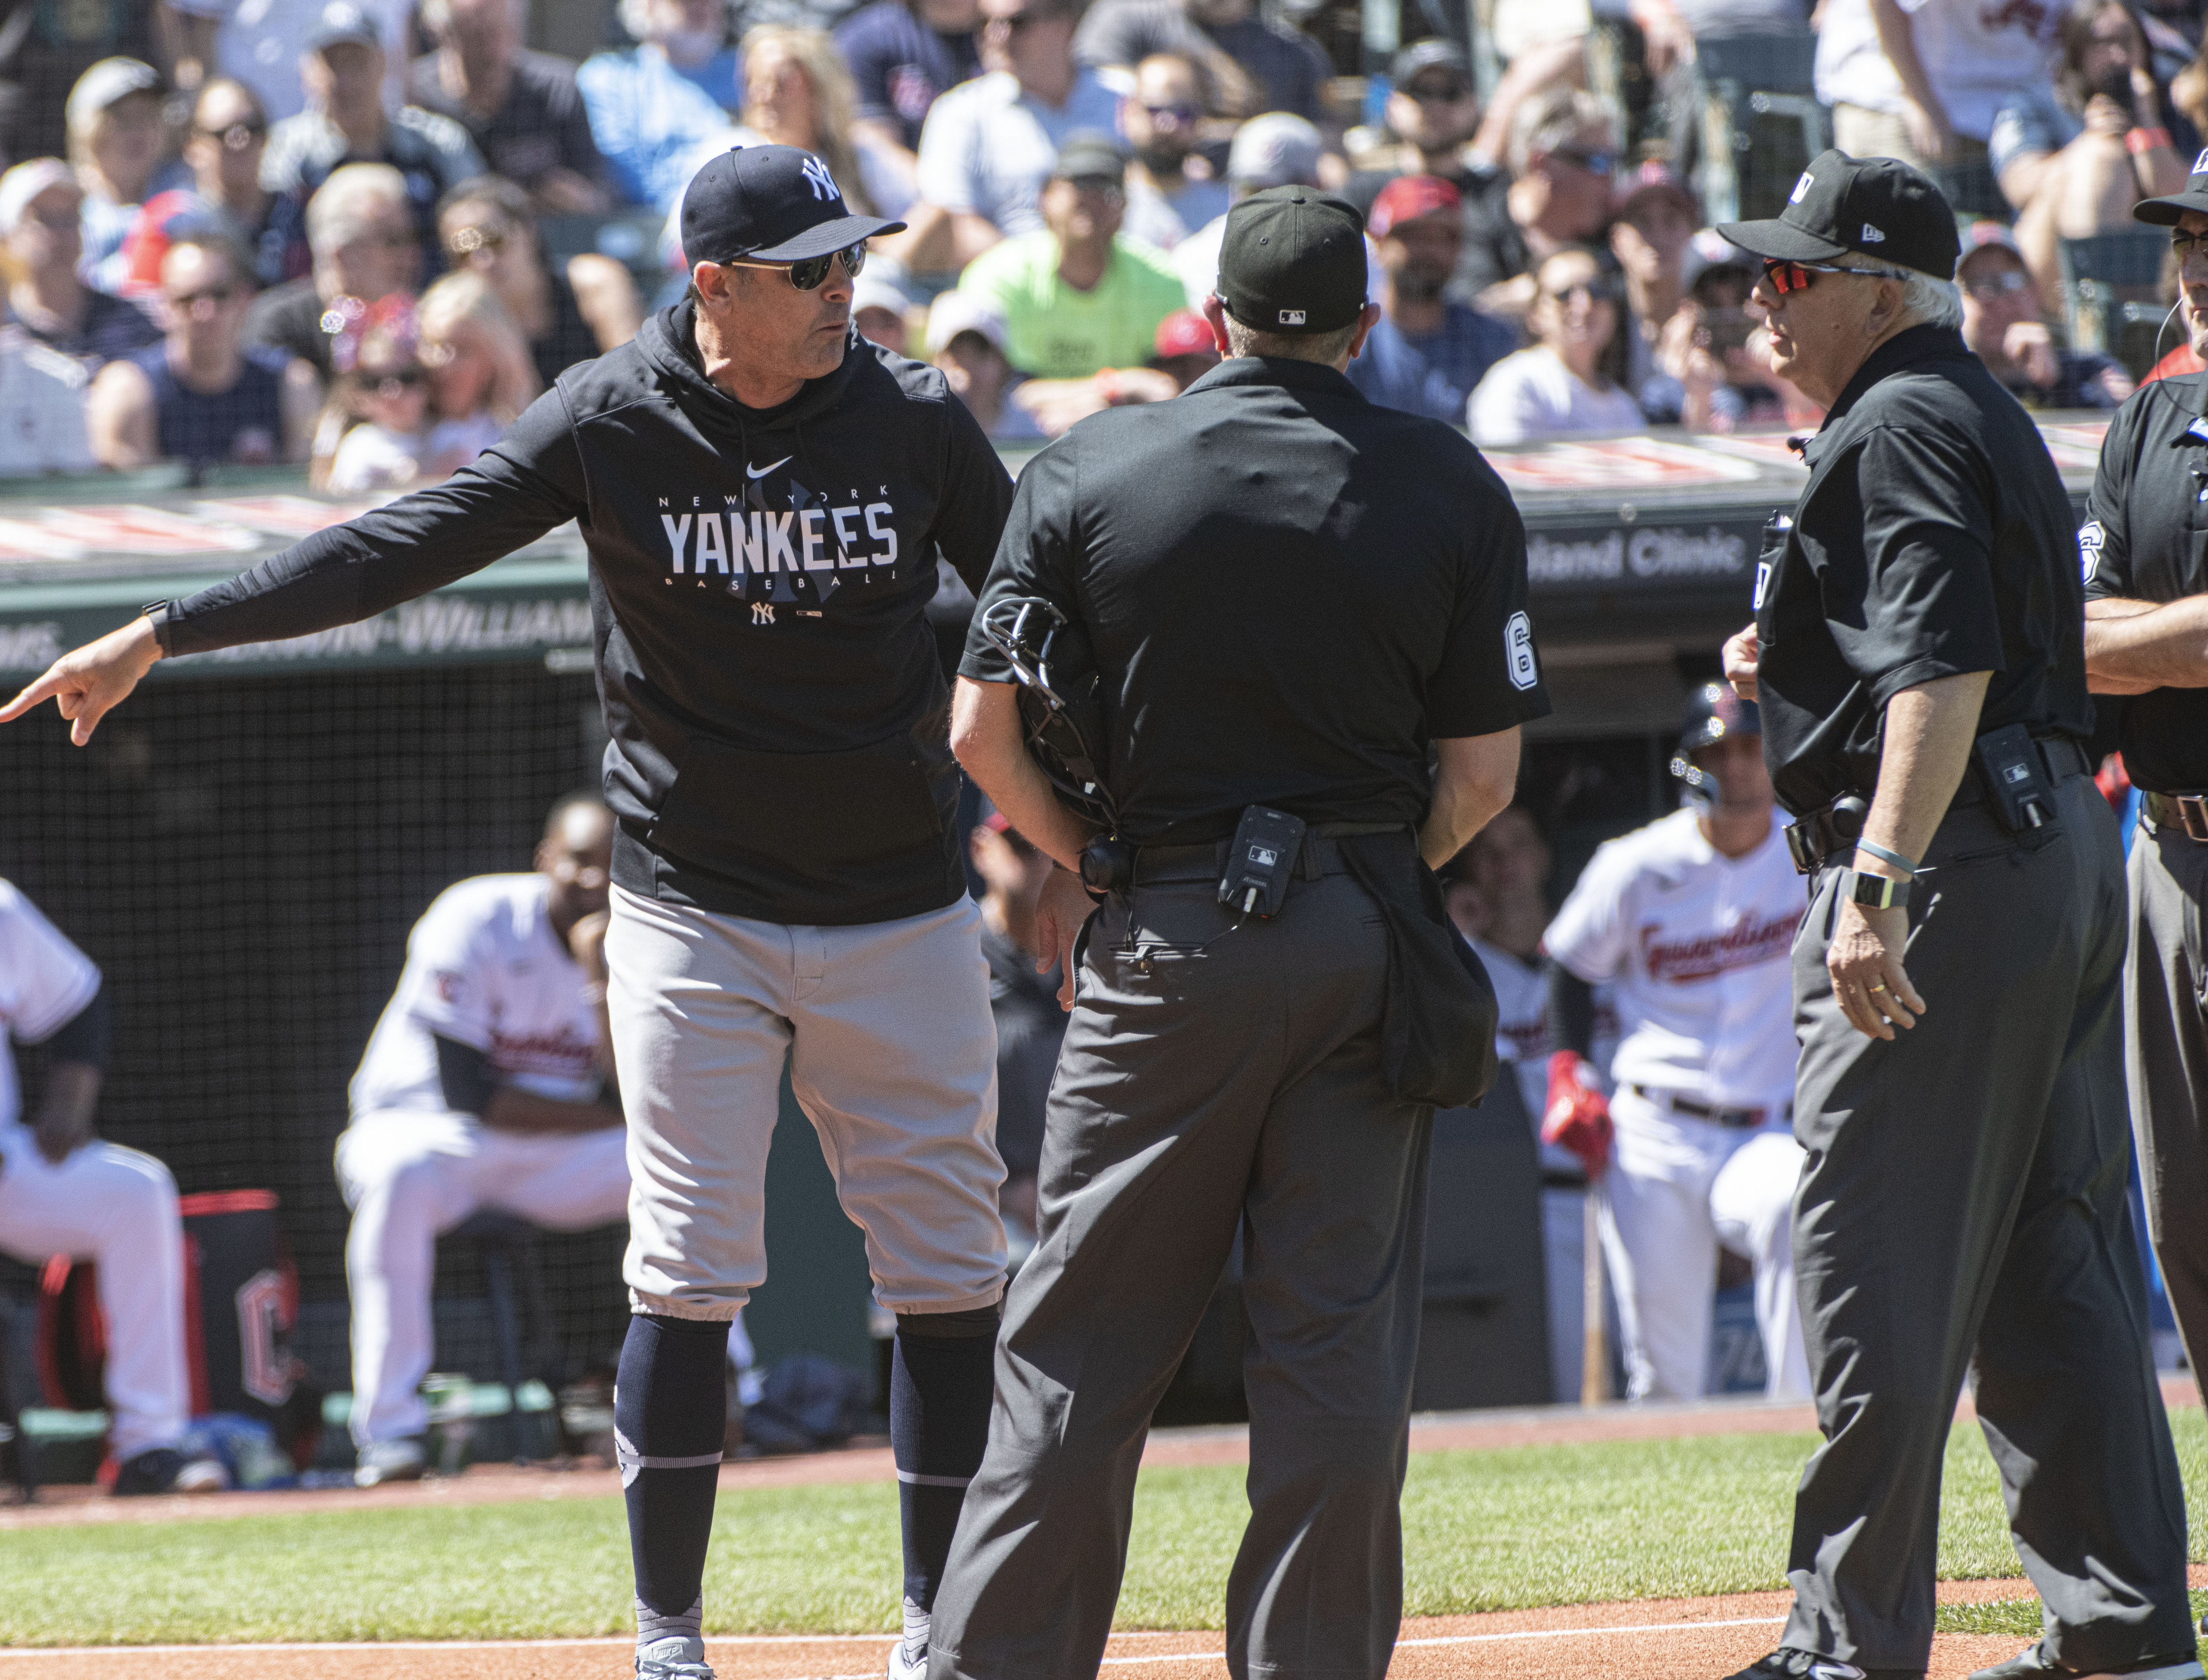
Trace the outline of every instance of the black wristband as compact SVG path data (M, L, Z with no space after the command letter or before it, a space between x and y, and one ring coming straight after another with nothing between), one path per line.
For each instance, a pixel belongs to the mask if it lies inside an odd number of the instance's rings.
M1905 907L1909 899L1911 882L1849 869L1839 870L1839 889L1845 898L1867 908Z
M141 615L152 626L158 644L165 656L170 653L168 630L174 618L176 604L173 600L165 599L148 603L141 610Z

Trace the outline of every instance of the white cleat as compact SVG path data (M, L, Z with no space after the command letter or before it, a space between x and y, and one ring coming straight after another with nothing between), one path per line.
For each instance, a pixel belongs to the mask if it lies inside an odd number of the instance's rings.
M637 1650L635 1664L636 1680L715 1680L714 1671L704 1661L702 1639L678 1635L658 1640Z

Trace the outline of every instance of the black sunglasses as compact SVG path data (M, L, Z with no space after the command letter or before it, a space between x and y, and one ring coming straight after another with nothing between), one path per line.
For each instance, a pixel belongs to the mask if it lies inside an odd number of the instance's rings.
M236 123L218 129L201 127L195 130L201 136L219 140L226 149L234 152L243 151L256 141L266 138L268 126L264 119L252 119Z
M831 263L840 260L848 277L855 279L863 269L867 255L867 242L863 240L842 250L792 263L784 264L732 259L726 266L786 272L792 287L801 291L817 290L828 278Z

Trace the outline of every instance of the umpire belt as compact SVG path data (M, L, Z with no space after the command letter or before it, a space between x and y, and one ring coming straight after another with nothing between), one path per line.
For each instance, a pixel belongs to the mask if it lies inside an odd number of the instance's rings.
M2208 843L2208 793L2189 792L2166 794L2142 790L2142 815L2154 831L2172 830L2195 842Z
M1657 1107L1729 1129L1759 1129L1769 1121L1791 1115L1791 1108L1725 1108L1705 1103L1670 1091L1629 1084L1623 1089Z
M1859 834L1844 834L1836 824L1833 804L1809 813L1785 829L1786 841L1798 873L1809 876L1833 858L1853 852ZM2093 767L2085 744L2070 735L2034 737L2050 784L2057 785L2071 775L2090 774ZM1966 768L1964 781L1948 808L1951 812L1982 804L1985 797L1973 768ZM2208 841L2208 825L2193 837Z
M1232 839L1184 846L1140 847L1137 849L1132 884L1141 886L1208 882L1216 885L1224 874ZM1298 857L1294 878L1308 881L1348 870L1336 842L1338 837L1404 832L1403 824L1333 823L1306 830Z

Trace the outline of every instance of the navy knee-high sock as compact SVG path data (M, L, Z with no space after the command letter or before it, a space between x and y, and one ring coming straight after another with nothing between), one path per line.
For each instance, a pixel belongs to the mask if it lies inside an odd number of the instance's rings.
M639 1645L673 1635L699 1636L702 1614L701 1590L726 1420L726 1366L729 1323L639 1314L632 1317L621 1356L616 1390L615 1426L632 1545Z
M899 1474L905 1599L920 1611L932 1611L967 1486L980 1468L985 1446L993 1387L993 1356L999 1309L993 1306L959 1312L899 1315L892 1361L890 1403L891 1440Z

